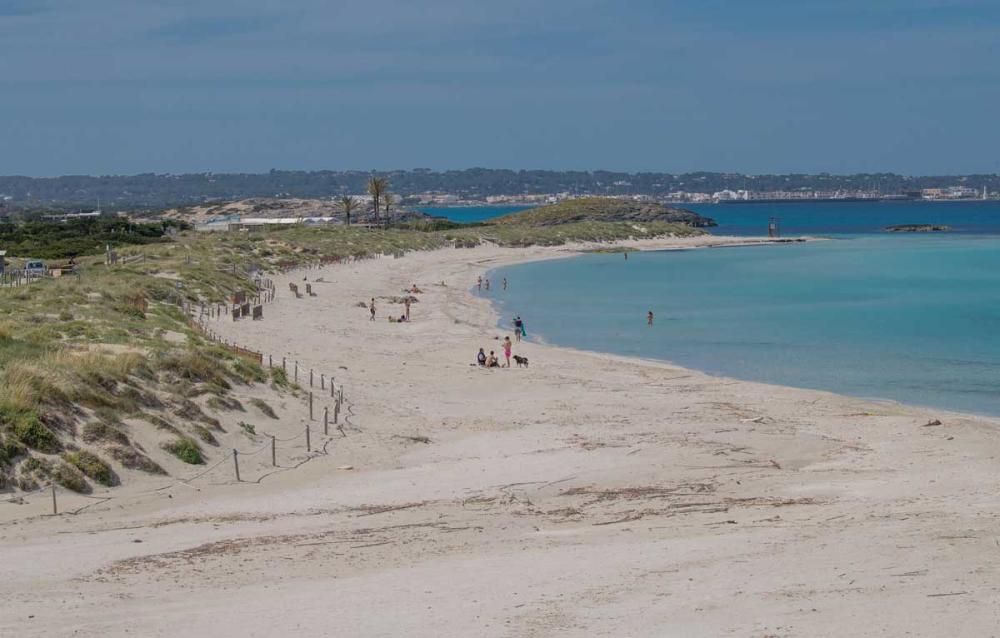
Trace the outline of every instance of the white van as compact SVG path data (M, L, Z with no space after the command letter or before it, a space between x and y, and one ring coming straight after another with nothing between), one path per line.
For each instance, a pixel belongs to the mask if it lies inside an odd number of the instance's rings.
M24 270L26 276L31 277L41 277L45 275L46 269L44 262L40 260L30 260L26 262Z

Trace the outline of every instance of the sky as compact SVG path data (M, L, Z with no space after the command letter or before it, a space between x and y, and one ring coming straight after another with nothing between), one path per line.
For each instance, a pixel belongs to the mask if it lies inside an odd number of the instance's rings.
M1000 1L948 0L337 0L0 0L0 175L262 172L270 169L531 168L683 172L701 170L751 173L888 171L911 174L1000 173Z

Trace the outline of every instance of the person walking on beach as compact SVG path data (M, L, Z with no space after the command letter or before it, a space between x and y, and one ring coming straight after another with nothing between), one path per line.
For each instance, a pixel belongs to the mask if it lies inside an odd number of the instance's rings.
M503 351L506 359L506 363L504 367L509 368L512 349L512 344L509 336L505 336L503 344Z
M515 329L515 337L517 342L520 342L521 340L523 329L523 323L520 316L516 316L513 321Z
M652 326L654 321L654 315L652 311L649 311L647 315L647 324L648 326Z
M376 310L374 298L371 298L370 307L369 305L370 313L370 321L375 321Z
M407 296L404 301L405 311L405 318L408 323L410 320L410 312L411 302L409 297Z

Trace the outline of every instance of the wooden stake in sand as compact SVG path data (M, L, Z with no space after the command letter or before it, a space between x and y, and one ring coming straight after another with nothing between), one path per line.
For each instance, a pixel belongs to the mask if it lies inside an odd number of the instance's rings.
M272 434L271 439L271 446L272 466L276 468L276 438Z
M58 515L56 496L56 487L54 484L51 486L52 498L53 515Z
M328 435L328 408L326 405L324 408L323 425L324 423L324 435Z
M238 451L235 449L233 449L233 456L235 472L236 481L239 482L241 481L239 469L238 455Z

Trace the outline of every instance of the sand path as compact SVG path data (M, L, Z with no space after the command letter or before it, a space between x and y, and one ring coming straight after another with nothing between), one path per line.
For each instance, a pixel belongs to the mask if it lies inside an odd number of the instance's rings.
M469 366L479 346L499 350L497 322L488 302L466 293L478 274L497 264L566 255L565 248L505 249L482 247L375 260L277 278L280 296L262 322L218 323L219 330L242 343L336 376L352 406L351 426L327 443L329 455L259 483L173 492L172 497L95 507L76 517L6 518L0 527L0 635L157 636L696 636L993 635L998 624L1000 529L994 488L1000 437L993 421L711 377L669 365L525 343L514 350L531 358L530 369L484 370ZM384 317L403 308L386 301L414 282L423 290L409 324L389 324ZM285 290L305 275L318 296L293 300ZM376 295L378 322L355 304ZM923 427L933 417L944 425Z

